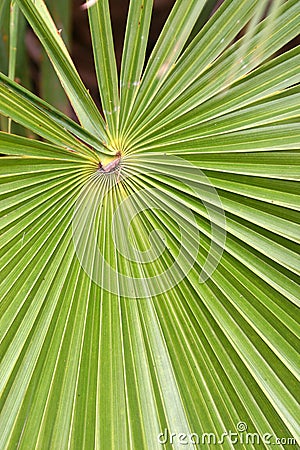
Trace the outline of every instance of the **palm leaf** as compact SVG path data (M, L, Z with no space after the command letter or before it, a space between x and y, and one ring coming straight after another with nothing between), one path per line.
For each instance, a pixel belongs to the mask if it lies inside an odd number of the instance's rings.
M48 54L55 70L59 78L80 121L84 127L102 138L106 138L105 126L103 120L91 98L89 93L84 86L78 74L60 34L53 21L43 0L37 0L36 2L26 1L17 2L28 21L35 31ZM81 99L79 102L78 95Z
M115 58L113 40L108 0L100 2L96 2L92 8L89 8L89 16L92 41L96 71L103 110L107 124L111 134L111 141L117 140L117 133L119 109L118 80L116 62Z
M144 70L146 43L153 1L130 1L118 92L108 3L88 3L99 90L105 115L105 123L82 83L43 1L18 0L19 6L38 35L79 118L81 126L1 73L0 83L0 112L44 138L43 142L1 132L0 204L1 224L0 252L1 404L1 448L102 449L110 448L131 449L188 448L234 448L237 442L244 449L299 447L299 338L299 172L299 47L279 52L296 35L300 9L298 1L275 2L266 16L263 2L226 0L199 31L205 2L177 0ZM116 114L108 114L112 104Z

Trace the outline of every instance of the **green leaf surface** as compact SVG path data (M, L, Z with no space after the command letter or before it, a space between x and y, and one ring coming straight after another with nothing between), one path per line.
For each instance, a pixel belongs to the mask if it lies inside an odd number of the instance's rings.
M154 126L157 127L157 122L168 120L168 112L176 110L175 118L182 112L187 112L230 86L234 81L242 79L249 72L259 65L278 50L286 43L298 34L298 23L300 15L300 9L299 2L293 0L283 3L281 13L273 22L273 32L267 40L262 41L262 35L264 31L264 22L258 25L258 29L248 45L248 54L238 60L236 55L245 40L248 44L247 35L239 41L231 46L214 61L210 51L205 52L206 59L202 57L206 47L203 44L203 39L207 37L204 31L190 45L191 49L186 51L179 60L170 76L166 81L155 98L151 101L151 108L140 112L136 121L131 119L130 135L134 135L137 129L147 123L147 131L150 127L150 118L158 116L160 120L155 120ZM229 7L228 23L231 27L233 23L231 15L231 2L224 2L223 7ZM297 55L297 52L284 54L278 60L279 64L289 58ZM231 40L240 28L240 18L230 33ZM225 49L227 44L224 37L221 48ZM209 46L215 37L211 37L205 45ZM210 20L213 25L216 20L214 14ZM248 2L251 11L254 2ZM297 62L292 67L297 68ZM278 67L278 76L281 71ZM208 22L207 28L211 30ZM264 52L260 51L262 45ZM273 67L271 61L269 68ZM288 66L282 71L288 70ZM145 113L147 117L143 120ZM163 100L159 101L161 96Z
M145 69L139 90L136 104L140 107L137 113L134 108L130 118L141 111L151 102L164 80L172 69L173 65L183 49L193 27L205 3L203 0L184 0L175 2L174 6L162 31L149 59L149 61ZM129 118L127 118L126 124L128 127Z
M29 22L40 40L49 57L67 95L82 125L89 131L95 134L102 139L106 139L106 132L104 123L100 114L91 98L89 93L83 84L72 61L64 43L53 21L43 0L17 0L20 7Z
M111 138L113 142L117 140L117 132L119 117L119 104L118 81L113 39L108 0L104 0L100 2L95 2L95 4L88 8L91 34L96 72L104 116L106 120Z
M130 2L124 43L120 79L120 133L122 134L123 128L123 124L126 123L127 118L134 104L135 97L137 94L140 83L145 57L152 10L153 6L153 1L140 0L135 2Z
M42 114L47 115L50 121L54 124L54 128L59 124L61 130L65 131L67 130L83 141L94 148L100 154L102 153L110 155L111 151L106 147L104 142L80 126L75 122L59 111L57 109L33 94L29 91L16 83L12 82L5 75L0 73L0 79L1 87L6 91L12 92L16 97L24 99L24 103L37 110L37 109L41 110ZM18 115L18 111L13 110L14 114ZM25 119L21 114L22 120L27 120L25 116Z
M144 61L153 0L130 0L120 78L116 74L108 2L87 1L100 92L105 114L103 120L86 92L43 1L17 0L46 51L80 119L81 125L0 73L0 112L31 130L48 142L0 132L0 245L0 447L4 449L139 449L143 450L211 448L255 450L259 448L300 449L299 410L299 277L300 227L299 201L300 149L299 108L299 46L286 51L285 45L297 35L300 8L297 0L266 2L225 0L190 40L190 33L205 11L205 2L177 0L148 62ZM120 111L109 116L111 101Z

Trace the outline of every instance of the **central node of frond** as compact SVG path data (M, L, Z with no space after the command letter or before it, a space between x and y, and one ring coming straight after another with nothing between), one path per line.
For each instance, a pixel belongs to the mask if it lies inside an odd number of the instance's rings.
M101 172L106 173L112 173L118 170L118 169L120 165L121 157L121 153L119 152L118 151L114 158L107 161L99 162L99 166L98 170Z

